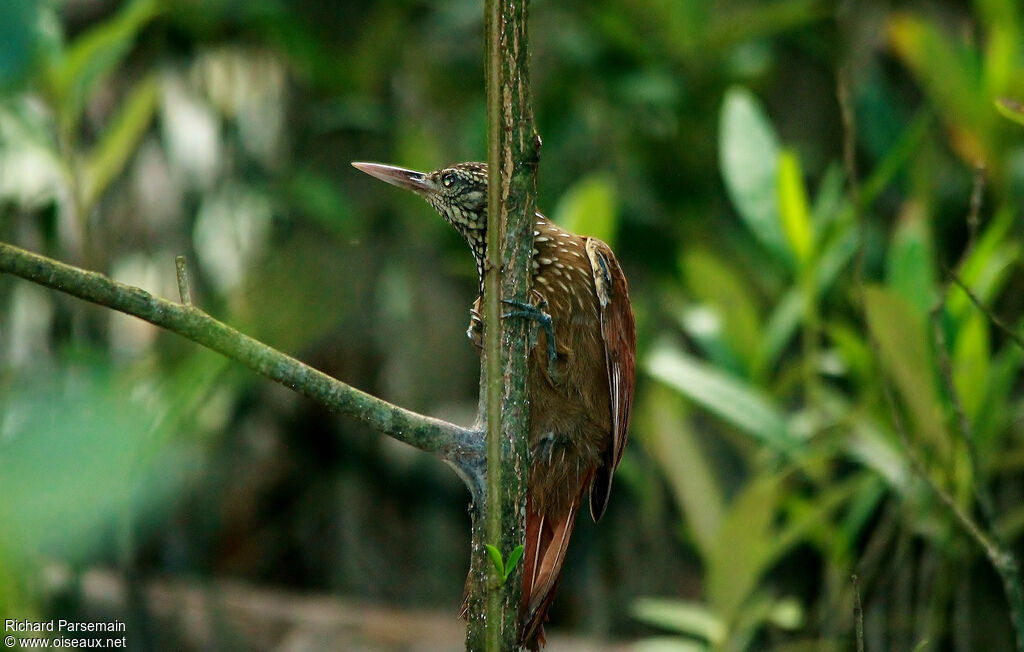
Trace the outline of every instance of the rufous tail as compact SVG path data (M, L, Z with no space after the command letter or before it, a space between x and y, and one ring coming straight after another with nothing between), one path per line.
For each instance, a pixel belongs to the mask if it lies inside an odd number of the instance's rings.
M566 552L573 530L583 491L581 490L565 513L554 517L534 511L531 499L527 496L526 524L522 595L520 604L521 644L529 650L539 650L545 643L544 623L557 589Z

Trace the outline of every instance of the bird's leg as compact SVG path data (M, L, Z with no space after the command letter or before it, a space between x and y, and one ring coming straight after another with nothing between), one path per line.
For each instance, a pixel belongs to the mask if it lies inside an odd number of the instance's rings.
M474 305L470 310L470 322L466 332L467 336L477 349L483 349L483 320L481 315Z
M552 318L546 311L547 303L543 297L539 297L539 301L537 305L516 300L503 300L502 302L517 309L503 314L502 318L522 317L536 322L538 326L544 330L547 342L548 364L549 377L554 381L557 377L557 366L558 356Z
M477 349L482 351L483 347L483 320L482 315L483 305L483 299L482 294L478 296L470 310L470 322L466 332L468 338Z
M554 335L553 324L551 317L546 311L547 303L543 297L537 296L537 304L504 299L503 303L517 309L503 314L502 318L519 317L524 317L537 323L545 331L547 342L548 364L548 370L550 378L555 381L557 377L557 362L558 358L557 345ZM469 339L477 349L483 349L483 319L481 314L482 302L479 297L470 310L470 322L466 332ZM531 350L536 343L536 331L532 331L529 345Z

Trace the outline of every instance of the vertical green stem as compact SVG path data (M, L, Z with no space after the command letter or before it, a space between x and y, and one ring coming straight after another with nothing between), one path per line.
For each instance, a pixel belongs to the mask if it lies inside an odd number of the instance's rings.
M485 496L474 514L471 579L468 600L467 650L512 650L518 646L519 623L518 610L521 587L521 567L517 567L504 585L486 553L485 544L494 545L505 559L524 538L525 501L529 467L527 435L529 410L526 386L527 363L527 324L521 319L502 321L502 297L526 302L529 291L529 265L532 252L535 209L537 151L539 147L529 97L528 57L526 20L528 0L486 0L486 58L489 177L487 251L484 284L484 364L482 388L487 442L487 476Z
M798 279L804 299L804 311L801 338L805 392L804 400L808 409L813 412L818 409L820 402L820 396L818 378L818 340L820 327L817 287L816 263L813 259L802 264Z
M504 215L506 208L502 203L500 164L502 139L500 133L502 123L500 95L501 78L501 3L497 0L486 0L486 92L488 133L487 142L487 160L489 165L488 196L487 267L485 271L484 293L486 318L484 331L486 400L486 540L494 546L502 537L504 517L499 506L502 480L502 437L501 398L503 387L501 348L502 319L494 317L501 314L501 284L503 273L500 262L500 250L504 228ZM493 567L488 571L487 592L486 650L497 652L502 649L503 629L509 628L504 622L503 606L505 589L497 580L497 571Z

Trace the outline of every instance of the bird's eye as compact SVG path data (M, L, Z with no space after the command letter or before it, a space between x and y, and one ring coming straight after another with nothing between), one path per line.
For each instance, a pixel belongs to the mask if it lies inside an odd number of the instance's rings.
M442 176L442 183L444 187L449 188L453 185L454 181L453 174L447 173Z

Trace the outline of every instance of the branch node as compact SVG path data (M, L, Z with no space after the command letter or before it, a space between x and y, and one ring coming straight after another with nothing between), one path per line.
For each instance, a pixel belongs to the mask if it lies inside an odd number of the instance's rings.
M186 306L192 306L192 301L188 277L186 256L182 255L178 255L175 259L177 281L180 299L182 304Z

